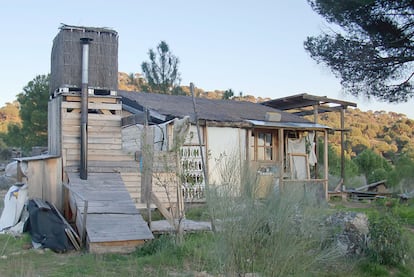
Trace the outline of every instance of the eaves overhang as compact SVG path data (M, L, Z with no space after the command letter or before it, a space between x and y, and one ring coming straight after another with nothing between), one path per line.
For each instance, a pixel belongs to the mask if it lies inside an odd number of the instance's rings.
M265 127L289 128L297 129L301 129L324 130L328 130L333 129L327 126L315 123L311 123L311 122L307 123L289 122L272 122L268 121L250 120L246 120L246 122L248 122L254 126Z

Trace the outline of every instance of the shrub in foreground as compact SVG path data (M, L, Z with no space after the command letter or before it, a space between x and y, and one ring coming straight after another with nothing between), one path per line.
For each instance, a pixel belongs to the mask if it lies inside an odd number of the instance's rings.
M408 242L398 221L390 212L372 214L369 221L369 233L368 254L372 261L379 264L395 266L396 265L403 264L408 253Z

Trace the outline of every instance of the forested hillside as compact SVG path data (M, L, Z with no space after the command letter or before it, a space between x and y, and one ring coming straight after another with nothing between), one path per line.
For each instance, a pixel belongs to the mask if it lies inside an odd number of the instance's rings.
M362 111L358 109L347 109L345 116L345 127L350 130L346 136L346 149L348 154L352 157L356 156L366 149L370 149L386 158L392 158L395 154L410 153L414 151L414 120L408 118L403 114L394 112L376 111ZM320 115L320 123L336 128L340 127L340 113L327 113ZM330 141L336 145L340 144L340 133L336 132L335 134L330 136Z

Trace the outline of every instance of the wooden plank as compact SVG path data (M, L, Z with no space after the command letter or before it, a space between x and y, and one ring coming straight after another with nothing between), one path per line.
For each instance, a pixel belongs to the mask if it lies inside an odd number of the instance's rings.
M104 110L121 110L122 108L122 104L115 104L94 102L90 102L88 103L88 107L89 109ZM63 102L62 104L62 108L76 109L80 109L81 107L81 103L79 102Z
M107 200L103 201L99 200L93 200L91 199L88 203L88 215L91 214L100 214L104 213L119 214L138 214L138 212L133 204L129 198L125 197L127 199L123 204L121 201L117 200L118 201ZM80 202L79 201L78 207L79 209L83 209L84 205Z
M88 151L91 150L116 150L122 150L122 146L118 144L103 144L89 143L88 146ZM78 143L66 143L65 146L66 149L74 149L78 151L80 151L80 144Z
M122 140L119 138L105 138L91 137L93 138L88 138L88 143L93 144L109 144L122 145ZM65 146L66 143L71 143L71 144L75 143L79 143L80 139L80 136L68 136L64 135L63 137L64 145L63 144L64 148L68 148Z
M88 119L92 121L94 120L99 121L117 121L120 127L121 125L121 116L119 115L113 115L95 114L88 114Z
M170 211L167 210L163 203L158 197L156 194L152 193L151 196L151 200L154 202L158 209L161 213L167 220L169 222L171 226L174 226L174 220L173 216Z
M96 130L89 130L88 128L88 138L93 139L107 138L111 138L122 139L121 133L116 131L112 133L110 132L100 132ZM64 136L68 137L70 136L74 137L78 137L80 136L80 128L78 128L79 130L71 129L73 130L67 130L64 132Z
M99 120L100 121L94 120L89 120L88 122L89 124L87 125L92 125L96 127L101 126L109 126L120 127L120 123L118 121L114 120L103 121ZM80 116L77 118L65 118L63 126L79 126L80 124Z
M142 218L141 215L102 214L101 214L88 214L87 227L89 242L115 241L136 240L144 240L151 239L154 238L146 223Z
M111 169L112 171L109 172L134 172L138 171L138 165L133 161L88 161L88 167L95 168L102 168L103 170L107 170ZM79 159L78 161L74 160L70 160L70 161L72 165L79 165ZM106 171L98 171L94 173L101 173ZM67 168L68 167L72 166L69 164L67 164ZM119 169L129 169L127 170L117 170ZM95 171L90 171L93 172Z
M89 125L88 128L88 132L95 133L99 133L103 132L112 133L118 132L121 133L120 127L118 126L102 126ZM80 124L76 124L72 125L64 125L63 128L63 132L80 132Z
M130 240L132 241L110 242L101 242L89 243L89 252L92 253L96 254L113 253L118 253L125 254L129 253L134 252L137 247L145 243L145 240Z
M93 155L103 155L120 156L125 157L125 160L131 160L131 158L135 160L135 158L133 155L129 155L121 150L117 149L89 149L88 147L88 156ZM79 149L68 149L67 152L68 155L75 155L80 153Z
M98 102L115 103L119 102L121 97L117 96L95 96L89 95L88 97L88 101L91 102ZM64 101L73 102L80 102L81 100L81 96L79 95L64 95Z
M94 154L88 154L88 161L112 161L116 162L125 161L133 161L135 157L131 157L126 155L117 155L109 156L104 154L106 153L100 153L102 154L98 154L92 155ZM71 160L73 161L80 160L80 153L76 154L67 154L66 158L68 162L69 161Z
M119 115L109 115L97 114L93 114L89 113L88 116L88 123L90 123L90 121L113 121L117 122L118 125L121 126L121 116ZM78 119L80 120L81 115L78 113L63 113L62 116L63 119Z
M139 214L134 203L122 181L120 174L108 173L92 173L88 175L88 180L81 180L78 174L68 172L67 174L69 179L71 190L88 200L88 211L86 223L87 235L87 239L90 249L98 246L94 251L105 244L105 252L109 252L119 248L116 246L126 247L135 246L146 240L152 239L153 236L146 223ZM82 226L81 222L83 202L74 197L77 207L77 227ZM94 243L101 243L105 243L97 245Z
M141 174L137 173L133 174L129 173L130 175L122 174L121 176L125 184L125 182L135 182L140 183L141 181Z

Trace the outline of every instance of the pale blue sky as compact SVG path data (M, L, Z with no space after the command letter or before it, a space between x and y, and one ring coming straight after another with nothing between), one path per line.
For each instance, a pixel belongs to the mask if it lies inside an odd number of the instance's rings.
M401 112L414 119L414 109L410 107L413 102L394 105L352 98L342 94L339 82L328 69L316 64L303 49L303 42L308 35L316 35L327 28L325 21L313 12L305 0L232 1L228 0L192 1L169 1L165 0L143 1L137 0L125 1L79 0L65 1L42 0L36 1L1 1L0 20L2 43L0 54L0 78L1 83L0 106L12 101L25 85L37 75L50 73L50 55L53 39L59 31L60 24L113 28L119 33L119 71L128 73L141 71L140 64L148 58L147 53L149 48L154 48L162 40L166 41L174 54L180 58L181 85L187 85L192 81L197 87L207 90L223 90L231 88L235 91L262 97L278 98L300 93L306 93L356 102L361 110L381 110Z

